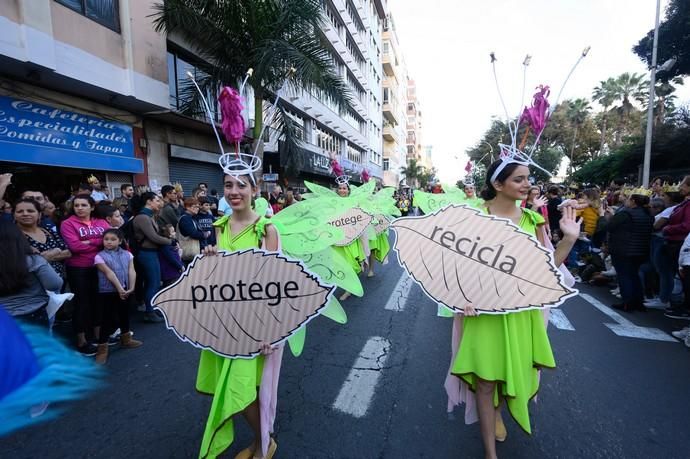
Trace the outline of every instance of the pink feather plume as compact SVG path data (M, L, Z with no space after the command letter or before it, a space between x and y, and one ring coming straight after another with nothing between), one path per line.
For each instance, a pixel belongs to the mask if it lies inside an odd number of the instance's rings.
M332 170L335 176L338 177L345 175L343 170L341 166L336 159L331 159L331 164Z
M361 177L364 183L366 183L370 180L370 176L367 170L365 169L364 168L361 174Z
M541 133L545 127L548 119L549 103L547 99L550 93L550 86L540 85L533 97L532 106L529 108L525 106L520 122L527 122L536 134Z
M222 130L227 140L231 145L241 141L245 132L245 123L242 114L243 107L241 97L236 89L229 87L225 87L220 91L219 100L222 117Z

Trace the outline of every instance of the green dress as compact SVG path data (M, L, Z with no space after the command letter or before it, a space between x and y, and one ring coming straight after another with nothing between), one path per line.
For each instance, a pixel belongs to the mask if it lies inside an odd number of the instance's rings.
M369 246L371 253L373 253L379 263L383 263L388 254L390 250L389 238L389 230L385 230L377 234L375 238L369 240Z
M361 263L366 260L366 256L360 237L351 243L345 246L333 246L334 250L341 254L356 273L359 274L362 270Z
M499 396L506 400L509 411L518 424L527 432L531 434L528 406L529 401L536 395L539 387L539 367L555 368L555 363L541 310L528 310L519 312L504 314L482 314L478 316L464 317L462 338L451 372L461 378L474 392L477 378L497 382L494 394L494 405L498 406ZM537 226L544 223L543 217L535 212L524 209L519 226L527 234L536 235Z
M258 388L261 382L264 363L264 355L249 359L233 359L222 357L210 351L202 350L199 365L196 383L197 391L214 397L206 426L199 455L200 458L214 458L223 453L234 441L234 429L232 417L243 410L257 399ZM220 229L218 244L220 249L231 251L253 248L260 248L268 219L262 216L255 224L249 225L239 234L232 236L228 223L229 217L225 216L213 224Z

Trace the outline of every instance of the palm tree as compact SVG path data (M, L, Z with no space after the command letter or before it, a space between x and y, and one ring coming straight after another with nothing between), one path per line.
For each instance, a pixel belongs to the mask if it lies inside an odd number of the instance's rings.
M620 145L622 142L623 129L625 122L629 119L633 106L630 99L638 100L636 101L643 103L644 101L647 83L645 79L644 75L635 73L631 74L626 72L617 77L615 81L615 101L621 101L621 105L617 109L619 116L618 128L615 141L616 145Z
M573 137L570 152L570 167L572 173L573 167L573 157L579 128L583 125L589 115L591 107L587 99L580 98L567 101L566 112L566 116L573 127Z
M675 106L674 101L678 98L673 94L676 90L678 85L683 85L683 77L676 77L670 80L661 80L657 82L655 89L655 95L657 99L655 103L655 107L657 113L654 119L654 124L663 123L666 118L666 113L674 110Z
M603 154L606 139L606 135L608 118L608 111L615 101L616 97L616 80L611 77L606 80L600 82L599 86L594 88L592 96L592 100L599 103L603 107L601 131L601 138L599 154Z
M407 166L400 169L401 175L411 182L411 186L416 184L417 179L423 174L423 166L420 164L418 164L416 159L410 159Z
M195 77L204 94L217 94L223 85L238 85L250 68L254 70L248 81L254 93L254 123L253 134L255 147L262 145L259 138L264 122L264 101L275 101L276 94L287 78L287 86L294 91L304 90L320 94L322 98L331 101L342 111L352 109L352 96L345 81L339 76L329 52L325 46L321 35L323 16L320 0L166 0L154 6L154 27L159 32L178 35L188 43L199 58L194 64L200 71ZM279 103L273 122L280 131L286 153L290 156L299 144L297 128ZM203 114L201 101L191 84L182 89L184 102L182 112L188 114Z

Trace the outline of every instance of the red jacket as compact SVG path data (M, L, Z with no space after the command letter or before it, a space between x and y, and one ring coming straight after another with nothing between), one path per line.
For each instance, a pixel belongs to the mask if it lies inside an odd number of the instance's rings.
M690 198L686 198L683 202L676 207L670 216L668 223L663 229L663 234L666 240L680 242L684 241L687 236L690 232Z

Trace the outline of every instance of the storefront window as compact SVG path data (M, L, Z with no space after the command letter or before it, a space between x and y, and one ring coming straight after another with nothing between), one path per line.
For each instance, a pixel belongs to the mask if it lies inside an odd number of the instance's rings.
M120 31L119 15L118 0L54 0L59 3L119 33Z

